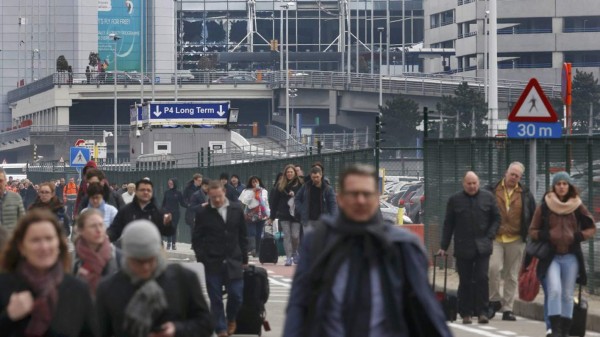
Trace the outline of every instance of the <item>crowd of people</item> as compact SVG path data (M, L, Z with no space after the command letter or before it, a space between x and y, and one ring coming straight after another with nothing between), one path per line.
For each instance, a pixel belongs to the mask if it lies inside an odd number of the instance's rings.
M249 255L259 254L265 226L273 226L276 219L283 233L287 267L296 264L283 336L451 336L444 313L428 284L428 259L417 236L384 222L379 209L378 177L373 166L352 164L339 175L337 193L325 175L325 168L318 161L311 166L307 176L299 165L285 165L272 187L265 186L260 176L251 176L243 180L237 175L224 173L212 180L196 172L180 191L177 178L168 179L161 204L155 199L154 182L145 177L132 184L110 185L104 173L91 161L83 170L79 185L74 178L40 183L36 186L27 181L22 186L35 191L35 198L26 204L22 191L13 191L14 182L0 169L0 309L0 331L6 336L134 336L153 337L231 335L237 331L237 317L244 300L244 271L249 265ZM548 335L566 336L572 322L574 285L587 282L580 243L592 237L596 231L592 217L579 198L570 176L563 172L554 175L551 188L538 207L530 190L520 181L526 168L515 161L497 183L481 188L476 173L469 171L463 176L463 190L449 198L439 254L445 255L453 238L459 281L459 310L464 324L470 324L473 317L485 324L500 310L503 320L514 321L513 307L519 270L532 256L523 257L526 239L548 243L551 253L539 260L537 274L544 288ZM176 250L178 223L182 217L192 231L192 245L197 261L204 265L210 306L203 295L196 273L166 261L164 250ZM501 279L505 290L500 293Z
M473 316L482 324L488 323L498 311L502 311L502 321L516 321L513 306L517 292L519 271L537 259L536 274L544 290L544 314L547 336L556 337L568 336L573 323L574 291L576 283L586 285L587 278L581 243L593 237L597 229L591 214L583 204L569 174L565 172L554 173L549 191L544 194L540 204L536 206L535 198L526 185L520 182L526 169L521 162L512 162L501 179L496 183L480 188L479 178L475 172L469 171L463 176L463 190L450 197L447 204L442 238L438 254L445 255L453 237L457 271L459 275L458 308L463 324L471 324ZM526 251L528 237L531 243L547 246L545 254ZM499 288L502 280L504 285L502 295Z

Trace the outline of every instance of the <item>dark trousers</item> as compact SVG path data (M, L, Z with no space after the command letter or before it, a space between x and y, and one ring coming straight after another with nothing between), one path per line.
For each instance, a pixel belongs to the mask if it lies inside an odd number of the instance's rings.
M260 245L263 229L266 221L257 221L255 222L246 222L247 228L248 241L249 241L248 247L252 250L252 246L258 255L260 249Z
M227 330L227 322L231 322L236 321L237 315L243 302L244 279L230 279L227 273L227 267L223 265L222 270L217 273L206 273L206 282L207 290L211 304L211 312L215 327L216 334ZM227 294L227 306L224 308L222 287L225 286Z
M471 259L456 258L456 264L459 276L459 285L458 292L459 312L461 316L485 315L488 307L489 295L489 287L488 272L490 255L482 256L478 255Z
M174 231L172 236L167 236L166 239L167 244L172 244L172 245L176 244L177 240L177 229L180 217L180 213L178 211L177 213L173 212L171 213L172 217L172 220L171 225L174 227Z

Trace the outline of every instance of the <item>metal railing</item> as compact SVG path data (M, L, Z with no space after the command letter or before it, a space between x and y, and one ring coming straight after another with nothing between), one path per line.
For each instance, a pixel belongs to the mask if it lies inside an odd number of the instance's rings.
M384 76L382 91L386 93L395 93L438 96L443 95L452 95L459 84L466 81L473 87L478 87L480 91L484 91L482 78L449 74L407 74L400 76ZM303 71L290 72L290 87L312 89L317 88L356 91L376 92L380 90L378 74L330 72L322 71ZM197 72L191 73L194 77L181 78L180 87L188 85L204 85L208 87L248 85L262 86L266 89L280 89L285 87L287 72L271 71L258 71L254 72ZM114 85L108 82L88 83L85 74L73 74L73 82L67 78L67 84L63 83L65 74L61 73L50 76L41 80L9 92L7 96L9 102L13 102L39 92L52 89L54 85L59 86L68 85L72 87L83 86L91 86ZM526 86L527 82L506 80L498 80L500 101L510 100L518 96ZM548 96L555 97L560 97L560 84L541 84ZM170 81L173 75L164 73L155 75L161 78L160 82L155 85L163 87L176 85ZM118 84L123 86L132 85L139 85L139 79L138 83ZM228 74L224 79L223 74ZM509 93L505 96L502 92ZM150 86L149 82L144 84Z

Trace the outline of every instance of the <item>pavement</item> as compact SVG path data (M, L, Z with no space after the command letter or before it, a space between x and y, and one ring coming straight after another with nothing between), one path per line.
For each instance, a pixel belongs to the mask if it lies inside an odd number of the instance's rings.
M532 336L544 329L542 321L543 317L543 289L532 302L526 302L516 299L513 310L518 319L518 327L515 322L504 322L500 320L501 314L497 314L495 318L491 320L489 325L480 325L476 324L465 326L457 322L449 324L456 336L486 336L490 337L508 335L504 332L517 329L518 333L510 334L516 336ZM295 268L283 266L283 260L280 256L280 263L261 265L268 271L271 290L271 294L267 306L267 318L271 326L271 331L262 333L266 337L281 336L282 331L285 320L285 310ZM590 294L584 291L583 296L588 302L587 331L600 332L600 296ZM195 257L190 244L178 243L176 251L165 251L170 261L195 262ZM456 290L458 286L458 273L453 269L448 269L447 290ZM436 288L441 289L443 285L443 269L437 269L436 274ZM260 265L258 258L250 258L250 263ZM431 281L433 274L433 266L429 271L429 278ZM589 333L588 336L600 336L596 333ZM532 333L527 333L529 329Z

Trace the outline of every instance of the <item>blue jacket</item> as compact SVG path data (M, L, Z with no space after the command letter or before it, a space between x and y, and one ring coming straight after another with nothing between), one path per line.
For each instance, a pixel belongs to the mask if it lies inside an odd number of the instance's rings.
M294 205L295 203L295 216L300 218L300 222L309 222L309 215L310 195L307 190L314 185L311 180L305 182L295 196ZM338 211L335 192L331 186L324 179L322 184L323 194L323 200L322 198L323 211L320 215L326 214L337 215Z
M388 238L400 249L405 269L411 272L405 272L406 280L391 281L395 290L392 295L403 293L403 284L409 281L413 290L409 299L405 296L403 312L406 312L407 305L411 305L412 310L419 318L419 322L405 318L396 318L406 320L407 325L417 324L422 331L421 336L432 337L452 337L451 333L445 322L445 316L440 305L428 284L427 258L421 243L415 235L405 230L389 225L386 229ZM305 232L304 239L301 244L299 255L302 256L296 269L288 304L283 336L288 337L319 337L319 326L310 326L307 336L302 334L307 323L308 308L312 290L310 283L310 270L316 256L311 255L311 246L315 231L310 230ZM322 293L317 300L317 306L313 317L325 317L325 298ZM338 218L331 216L325 216L321 220L325 226L334 227ZM325 244L333 244L335 232L330 229Z

